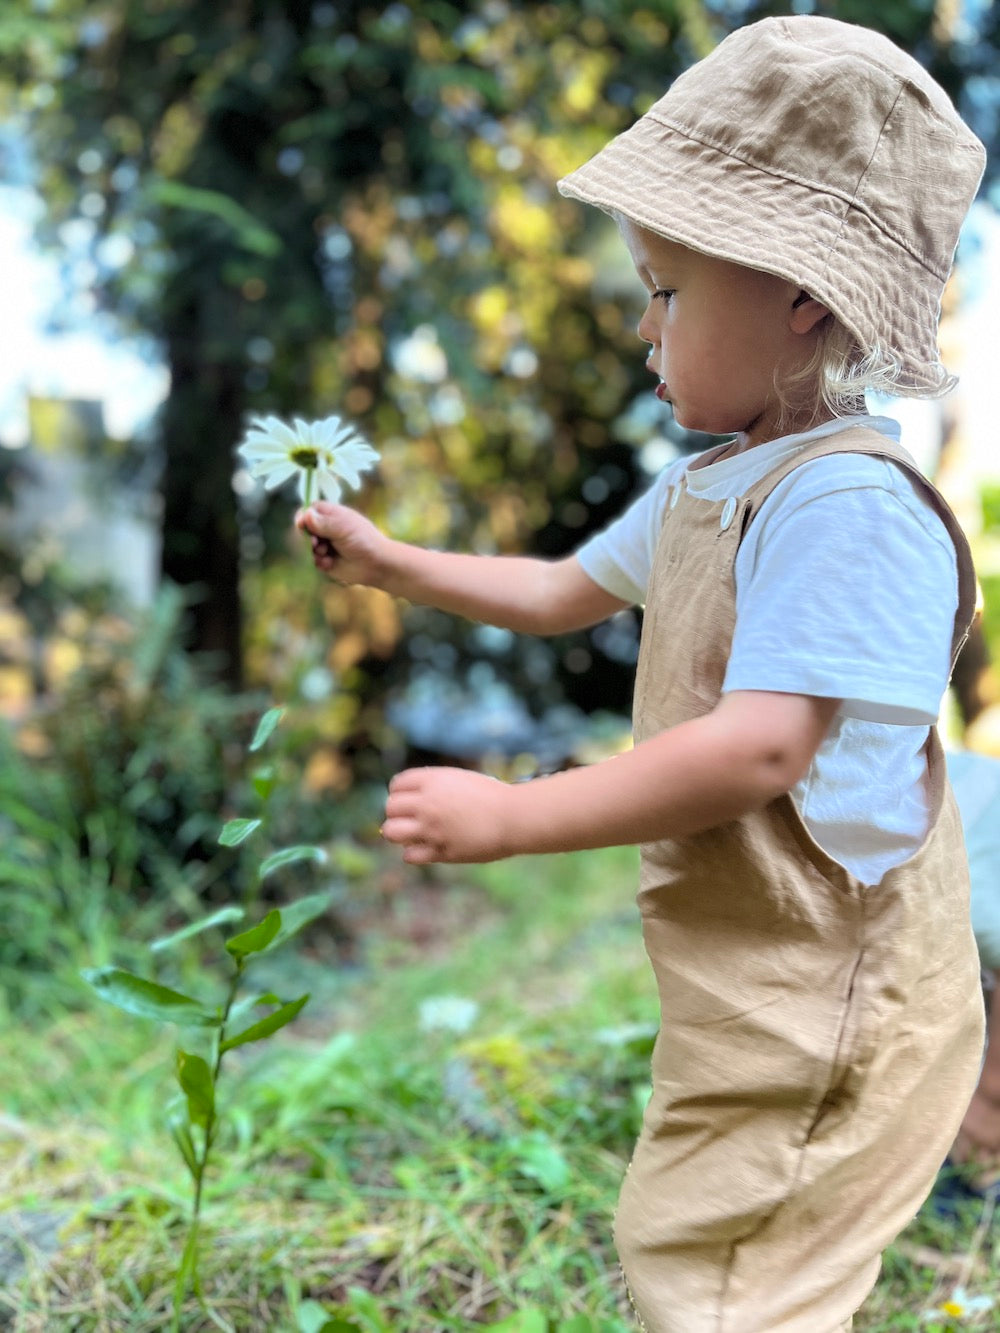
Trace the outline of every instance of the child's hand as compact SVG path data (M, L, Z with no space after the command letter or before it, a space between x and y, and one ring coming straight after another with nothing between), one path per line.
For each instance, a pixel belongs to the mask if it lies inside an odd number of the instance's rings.
M295 516L295 527L311 536L314 563L318 569L340 583L379 586L380 551L387 540L372 523L350 508L327 501L317 501L307 509L300 509Z
M511 855L515 849L508 845L510 800L514 790L510 785L482 774L461 769L437 767L406 770L394 777L390 783L382 834L389 841L403 846L403 861L415 864L438 862L485 862Z

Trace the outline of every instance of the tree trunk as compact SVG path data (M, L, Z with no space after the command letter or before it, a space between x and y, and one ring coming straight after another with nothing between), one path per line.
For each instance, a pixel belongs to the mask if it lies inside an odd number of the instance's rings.
M213 362L192 328L197 325L197 309L192 309L188 319L176 320L167 351L173 383L164 409L162 437L164 449L162 575L192 594L190 651L209 655L209 664L219 679L236 690L242 684L242 624L239 578L239 537L235 497L232 487L235 445L240 438L245 394L243 364Z

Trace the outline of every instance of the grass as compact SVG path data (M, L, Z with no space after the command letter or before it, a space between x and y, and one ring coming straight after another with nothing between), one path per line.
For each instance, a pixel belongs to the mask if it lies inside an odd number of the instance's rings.
M284 965L315 992L303 1016L268 1046L233 1054L226 1133L207 1194L202 1272L205 1305L189 1301L184 1333L228 1327L241 1333L313 1333L326 1318L368 1333L450 1333L502 1323L512 1333L625 1333L632 1328L610 1243L610 1217L644 1097L656 1005L634 909L635 853L616 851L422 875L377 891L357 919L364 924L365 954L352 969L335 969L321 939ZM96 1003L29 1030L8 1019L0 1036L0 1064L8 1072L0 1121L0 1272L0 1327L13 1333L165 1330L188 1202L185 1177L162 1126L161 1108L171 1088L172 1036ZM1000 1296L1000 1274L987 1220L977 1211L954 1224L923 1214L887 1256L879 1287L855 1325L859 1333L997 1326L995 1310L961 1323L921 1319L957 1286ZM447 1015L449 997L475 1001L479 1009L467 1032L421 1028L431 999Z

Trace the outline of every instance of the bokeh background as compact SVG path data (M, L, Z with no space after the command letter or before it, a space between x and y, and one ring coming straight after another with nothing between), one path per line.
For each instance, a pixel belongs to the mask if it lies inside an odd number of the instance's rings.
M539 641L458 621L372 591L323 585L290 525L293 495L264 496L234 453L250 414L345 417L383 456L355 502L395 536L426 545L561 556L609 520L678 452L697 448L654 398L635 328L642 294L609 221L559 196L554 183L642 113L678 73L736 27L770 14L818 13L879 28L930 68L988 147L990 161L947 300L941 340L963 387L943 404L897 404L910 447L952 500L976 548L986 608L947 710L954 737L1000 754L994 657L1000 650L1000 455L996 447L996 358L1000 350L997 147L1000 106L1000 11L988 0L805 0L789 5L717 0L574 0L566 3L424 0L10 0L0 10L0 572L0 988L8 1024L47 1051L52 1029L93 1004L78 979L81 965L137 958L142 937L246 893L246 860L217 846L219 826L252 796L244 755L257 716L272 703L284 707L272 811L275 840L322 843L343 886L322 938L299 966L372 968L387 921L415 948L457 950L457 936L496 911L461 906L442 945L433 876L401 876L376 843L385 781L405 762L446 760L513 777L588 759L624 742L641 617L631 610L586 633ZM301 886L279 875L259 895L265 903ZM53 1116L56 1090L16 1113ZM511 1308L510 1293L481 1305L495 1315Z
M440 4L80 4L19 0L2 20L6 122L3 141L9 287L31 292L8 313L0 465L4 498L4 605L47 638L62 611L105 585L116 610L150 605L163 579L185 592L185 646L225 685L306 694L340 785L350 783L371 747L385 744L386 701L396 700L396 726L445 745L426 715L435 697L507 709L512 736L556 707L626 712L637 638L634 615L554 645L522 642L416 610L406 615L376 593L322 593L286 537L290 504L269 503L233 459L248 414L346 415L382 450L382 471L360 503L398 536L428 544L561 555L610 518L685 441L651 396L635 331L639 292L609 223L557 195L553 182L645 109L677 72L735 26L790 7L731 3ZM990 148L997 132L997 19L991 4L792 5L878 26L930 67ZM919 447L932 471L960 423L957 405L921 420ZM983 284L981 244L989 219L972 232L952 305L973 301ZM51 688L40 665L3 676L8 712ZM957 322L944 336L953 364L985 341ZM991 453L980 425L968 446L977 485ZM37 341L16 318L32 308L51 336ZM29 225L48 267L12 243ZM102 341L103 362L84 343Z

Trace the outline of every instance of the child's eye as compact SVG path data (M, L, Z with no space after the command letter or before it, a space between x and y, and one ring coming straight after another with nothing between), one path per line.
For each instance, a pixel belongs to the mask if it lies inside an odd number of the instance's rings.
M662 299L668 302L675 293L673 289L657 289L652 293L651 300Z

